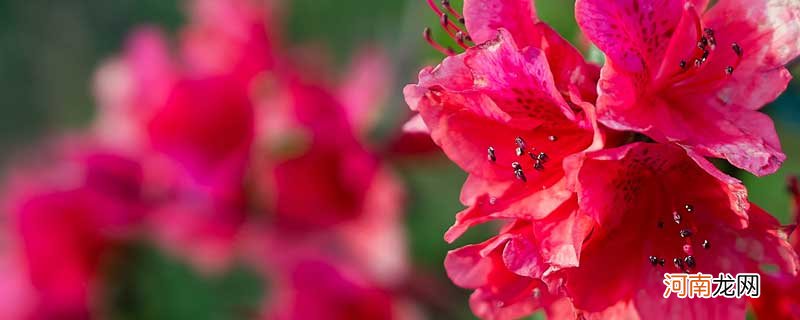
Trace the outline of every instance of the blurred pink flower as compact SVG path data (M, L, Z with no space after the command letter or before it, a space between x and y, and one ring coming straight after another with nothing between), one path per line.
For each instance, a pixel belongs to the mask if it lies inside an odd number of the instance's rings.
M249 257L268 280L272 289L264 304L263 318L284 320L303 319L391 319L406 320L419 319L418 313L404 295L399 284L388 284L377 279L362 265L341 257L325 243L313 243L285 238L281 235L263 230L252 229L245 241Z
M25 261L16 250L10 246L11 244L4 240L0 247L0 299L4 302L0 307L0 318L5 319L35 319L34 315L38 301L36 291L31 282L26 267Z
M193 76L206 76L229 75L244 81L245 85L258 75L273 68L276 62L275 51L280 24L278 11L282 1L270 0L193 0L189 2L190 23L181 31L181 52L187 71Z
M12 245L19 246L19 256L27 274L18 274L21 278L15 281L30 281L35 297L35 315L45 319L88 319L102 284L101 270L121 242L130 238L137 229L147 211L147 202L143 182L143 170L138 160L113 150L84 145L65 144L55 147L54 158L35 165L22 166L12 175L5 198L7 216L5 229ZM3 254L3 258L12 256L17 250L10 246ZM12 261L7 261L11 267L17 264Z
M366 279L360 273L321 259L310 258L293 262L285 271L285 278L278 280L277 296L274 304L275 308L266 319L298 320L307 319L396 319L395 315L398 311L391 293Z
M613 129L641 132L660 142L673 142L685 148L696 161L705 163L704 157L726 158L734 165L759 176L774 173L785 159L771 119L756 111L784 91L791 77L784 65L800 54L800 5L795 1L773 0L744 1L740 0L721 0L707 10L709 1L653 0L615 1L579 0L576 4L576 19L585 33L608 57L599 84L598 112L600 121Z
M185 254L202 269L217 270L224 266L233 254L235 238L248 210L246 206L245 174L249 168L257 123L252 95L263 74L274 66L272 13L265 3L250 1L195 0L190 2L190 23L181 33L179 54L173 55L160 32L152 28L143 28L132 35L124 53L101 68L97 76L95 91L101 108L96 134L112 144L126 145L144 155L154 172L162 177L160 188L162 200L149 219L157 238L167 248Z
M259 166L262 199L271 199L269 206L274 218L274 232L302 242L315 242L319 245L336 247L340 257L364 267L371 275L385 282L401 281L407 268L405 238L402 221L404 194L400 183L380 156L371 152L360 134L369 130L369 126L358 129L353 128L346 110L359 101L340 100L330 88L298 78L285 79L275 85L275 96L265 98L260 105L265 112L262 116L269 132L265 134L273 145L292 144L293 150L271 153L265 156L265 163ZM299 134L304 139L297 140L293 133Z

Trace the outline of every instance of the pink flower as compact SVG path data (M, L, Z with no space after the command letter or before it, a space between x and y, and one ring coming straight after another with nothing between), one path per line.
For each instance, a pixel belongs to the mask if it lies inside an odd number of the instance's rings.
M358 272L341 265L337 265L323 259L303 258L292 263L284 272L278 283L277 300L273 302L274 308L265 319L279 319L283 320L306 319L395 319L394 315L397 311L391 293L366 279Z
M4 238L0 248L0 299L5 302L0 308L0 318L7 319L35 319L37 299L36 292L30 280L26 267L26 262L20 256L16 249L9 247L9 243Z
M27 273L20 281L29 281L35 293L35 313L46 319L56 318L87 319L94 304L93 300L102 286L102 270L110 255L121 241L128 239L142 220L147 208L142 185L144 179L141 165L136 160L115 151L80 146L76 148L68 145L56 151L56 166L52 165L52 161L26 168L13 175L5 201L10 242L17 245ZM17 250L9 247L7 253L12 254Z
M148 173L160 177L158 185L154 186L161 201L148 220L157 238L168 249L183 253L203 270L219 270L233 256L235 240L246 214L245 174L250 167L257 123L252 95L262 74L272 68L274 61L271 11L253 1L191 0L191 23L182 32L179 54L170 53L166 39L156 30L146 28L134 33L121 57L113 60L98 72L96 90L101 109L97 134L111 144L126 145L146 158Z
M400 283L387 283L370 272L369 267L340 254L330 237L323 234L311 234L306 237L293 237L267 229L253 228L246 235L243 242L246 255L269 284L270 292L263 304L263 318L284 320L299 319L417 319L416 313L404 295ZM308 241L315 237L320 237L322 241Z
M798 268L797 256L789 244L777 221L761 209L747 202L743 185L722 182L699 167L679 148L670 145L634 143L619 148L587 153L574 177L581 211L593 218L596 224L584 241L578 267L562 270L566 291L578 313L590 317L652 318L693 317L742 318L745 311L745 299L678 299L675 295L665 300L662 296L664 288L663 273L700 272L706 274L756 272L763 274L795 275Z
M529 315L543 308L551 315L555 312L553 304L558 300L558 288L560 281L555 272L564 268L577 267L580 255L582 240L591 229L591 221L585 216L579 214L573 202L542 220L534 221L518 220L510 223L501 230L500 234L481 244L466 246L449 252L444 263L449 276L456 285L475 290L470 297L470 305L475 315L483 319L515 319Z
M775 172L785 158L771 120L757 110L774 99L786 88L791 75L783 66L800 53L800 5L793 1L773 0L746 1L736 0L722 0L707 10L708 1L611 1L581 0L576 2L576 19L585 33L607 56L599 85L600 96L597 105L600 122L614 129L641 132L660 142L673 142L685 148L696 161L704 162L703 157L725 158L735 165L759 176Z
M273 68L276 59L274 50L279 22L275 13L282 1L232 0L191 0L189 4L190 22L183 30L180 44L182 56L190 73L195 76L219 75L224 74L248 82L260 73Z
M175 84L169 98L156 109L151 119L147 122L147 132L152 149L159 152L176 162L176 169L185 173L189 183L214 196L231 196L224 193L236 192L240 186L249 158L254 132L254 111L245 88L238 86L227 77L214 77L213 78L185 80Z
M404 193L400 183L380 157L369 150L357 133L366 131L368 127L357 129L352 127L346 110L355 102L338 99L329 88L292 77L276 90L276 96L263 100L264 122L275 126L266 128L274 144L282 145L286 141L293 142L297 150L271 154L258 168L263 171L259 175L260 190L266 192L262 198L272 199L269 207L274 219L274 232L301 242L320 242L318 245L337 247L346 260L357 263L378 280L393 283L401 280L407 270L405 236L401 220L404 200ZM297 133L298 138L290 133Z
M572 76L565 78L566 82L559 82L552 76L545 52L533 47L518 48L510 33L501 28L496 38L469 49L465 53L446 58L439 67L422 69L419 84L407 86L404 91L408 105L420 114L432 137L449 158L470 174L463 188L461 199L469 208L457 216L457 222L448 232L445 239L452 241L474 224L498 218L541 219L571 197L571 192L566 190L561 162L566 156L602 145L602 138L594 125L592 105L584 101L579 89L582 83ZM569 51L550 47L551 52Z

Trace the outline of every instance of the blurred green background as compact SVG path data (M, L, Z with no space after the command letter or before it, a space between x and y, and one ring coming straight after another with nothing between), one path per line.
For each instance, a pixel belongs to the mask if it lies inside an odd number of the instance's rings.
M119 51L127 33L134 26L145 23L158 25L172 33L183 23L183 2L174 0L5 0L0 2L0 146L3 163L12 155L54 134L85 127L92 117L94 105L91 93L91 76L101 61ZM438 25L438 19L426 6L424 0L296 0L290 2L288 13L283 19L287 45L314 43L328 49L335 65L346 66L349 55L365 45L379 45L389 53L395 72L395 82L382 129L375 137L385 136L398 125L406 109L401 92L403 84L413 82L420 67L436 63L442 56L426 45L421 36L423 27ZM214 279L200 278L186 263L160 253L146 243L129 250L128 263L111 276L113 285L109 293L109 313L120 319L244 319L269 290L257 284L254 273L242 267ZM433 287L443 287L454 296L429 310L434 318L472 318L467 308L467 292L453 287L445 277L442 262L447 250L486 238L488 227L471 232L456 244L448 245L442 239L442 235L460 209L458 194L465 175L446 160L440 157L421 166L400 161L396 164L409 189L407 221L412 257L421 281ZM800 132L800 88L795 80L784 95L766 109L774 118L789 159L776 175L759 179L740 172L733 172L748 184L752 200L788 224L789 202L784 185L786 176L800 172L800 147L796 142ZM571 1L543 0L537 2L539 15L574 42L576 33ZM444 33L440 31L433 36L444 40Z

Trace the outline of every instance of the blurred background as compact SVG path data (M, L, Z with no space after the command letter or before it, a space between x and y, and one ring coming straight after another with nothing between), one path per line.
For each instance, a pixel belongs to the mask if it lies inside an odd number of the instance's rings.
M59 1L37 0L0 0L0 126L0 159L6 168L14 156L30 151L54 136L90 126L97 107L91 88L93 75L103 61L121 51L127 35L136 26L143 24L159 25L171 36L186 22L184 2L175 0L79 0ZM402 96L402 86L415 82L420 67L437 64L443 56L426 44L421 35L424 26L437 26L439 20L427 7L424 0L369 1L365 0L288 0L282 23L282 38L286 47L313 47L321 51L337 73L344 72L354 54L364 47L379 47L388 54L394 77L379 125L369 134L375 142L385 141L406 118L407 109ZM110 275L106 301L108 313L119 319L247 319L240 311L257 304L270 294L268 287L251 268L241 265L214 277L202 276L181 258L165 253L143 240L125 251L125 262ZM404 218L416 286L433 289L439 301L421 303L421 312L432 318L472 319L467 303L468 291L454 287L444 273L442 263L447 250L486 239L491 225L472 231L451 246L442 240L443 232L454 222L454 214L462 209L458 197L465 174L439 154L433 153L424 162L393 159L390 165L401 178L407 190L407 200ZM787 175L800 173L800 146L797 139L800 134L800 83L793 81L786 93L765 109L775 120L788 160L776 175L758 179L745 173L730 171L746 182L753 201L787 223L790 206L784 183ZM539 0L537 5L540 16L571 41L578 40L571 1ZM446 39L440 30L434 38ZM794 65L794 75L800 70Z

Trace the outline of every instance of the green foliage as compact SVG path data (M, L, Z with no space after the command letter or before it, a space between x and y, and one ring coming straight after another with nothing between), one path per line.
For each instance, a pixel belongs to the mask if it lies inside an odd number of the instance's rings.
M200 274L185 262L166 255L152 247L143 245L132 248L120 259L118 264L112 268L114 272L108 282L110 286L105 308L109 310L109 318L123 320L207 320L248 319L258 312L264 296L263 281L251 270L241 266L237 266L219 275L208 275Z

